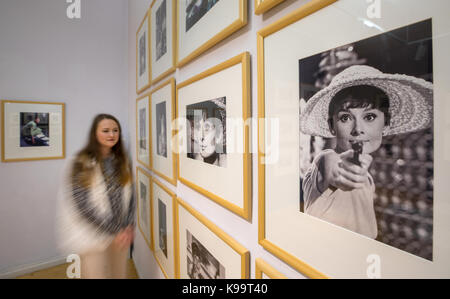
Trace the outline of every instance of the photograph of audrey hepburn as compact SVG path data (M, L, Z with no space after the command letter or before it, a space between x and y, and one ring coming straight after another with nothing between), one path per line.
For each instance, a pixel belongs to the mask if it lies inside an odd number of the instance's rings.
M208 11L220 0L185 0L186 2L186 32L188 32L191 27L194 26Z
M308 57L299 60L300 120L300 180L302 189L300 201L300 212L307 214L426 259L432 260L433 230L433 93L432 20L428 19Z
M156 12L156 61L158 61L162 55L163 56L167 51L167 25L166 0L164 0L159 7Z
M189 105L186 107L187 129L187 157L193 159L202 161L206 163L222 167L226 167L227 163L226 146L226 97L218 98Z

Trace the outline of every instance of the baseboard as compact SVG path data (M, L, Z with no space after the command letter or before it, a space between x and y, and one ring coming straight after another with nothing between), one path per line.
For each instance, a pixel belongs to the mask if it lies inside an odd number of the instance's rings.
M66 257L59 257L44 261L43 261L36 263L18 266L19 267L14 267L10 268L5 271L0 273L0 279L8 279L14 278L35 272L41 270L49 268L60 265L66 263Z

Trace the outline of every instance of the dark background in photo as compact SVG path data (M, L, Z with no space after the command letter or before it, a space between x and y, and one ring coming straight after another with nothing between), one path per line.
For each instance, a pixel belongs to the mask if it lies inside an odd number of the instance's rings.
M378 236L376 240L429 260L433 259L433 127L419 132L384 137L380 148L372 154L373 160L370 169L376 188L374 201L378 230ZM371 66L385 73L409 75L433 82L432 20L428 19L375 36L333 49L299 60L299 84L300 98L307 102L315 93L329 85L334 76L351 65L363 64ZM333 147L334 139L310 136L309 143L310 152L301 152L300 181L314 158L321 150ZM301 191L300 210L303 213L303 200Z
M185 0L186 2L186 32L188 32L191 27L194 26L208 11L220 0Z
M163 156L167 158L167 129L166 120L167 122L166 115L166 101L159 103L156 106L156 120L157 142L157 154Z
M167 52L167 27L166 0L164 0L156 12L156 61Z
M20 147L49 146L49 113L40 113L24 112L20 112ZM40 132L46 137L40 138L36 136L34 145L32 141L31 135ZM30 122L34 122L37 127L32 133L32 127ZM39 119L39 123L35 123L36 117L40 118Z
M186 229L187 239L187 273L191 279L225 279L225 268L194 236Z

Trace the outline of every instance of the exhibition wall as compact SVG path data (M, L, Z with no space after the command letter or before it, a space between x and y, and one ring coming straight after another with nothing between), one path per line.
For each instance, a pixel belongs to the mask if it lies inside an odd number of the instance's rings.
M120 121L124 130L125 144L129 145L129 132L127 93L128 78L127 43L128 1L108 0L82 1L80 18L69 19L66 12L69 5L66 1L42 0L1 0L0 5L0 99L5 100L20 100L65 103L65 159L0 163L0 277L14 277L34 270L65 262L66 257L61 256L56 247L55 232L56 206L56 196L64 163L86 143L89 127L94 116L99 113L109 113L115 115Z

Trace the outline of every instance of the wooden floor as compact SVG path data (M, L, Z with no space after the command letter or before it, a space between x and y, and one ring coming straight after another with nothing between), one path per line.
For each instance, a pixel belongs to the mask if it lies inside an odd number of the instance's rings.
M67 263L69 264L64 264L47 269L42 270L31 273L23 276L17 277L17 279L67 279L67 277L66 273L67 267L71 264ZM139 277L138 276L132 259L128 259L128 271L129 279L138 279Z

